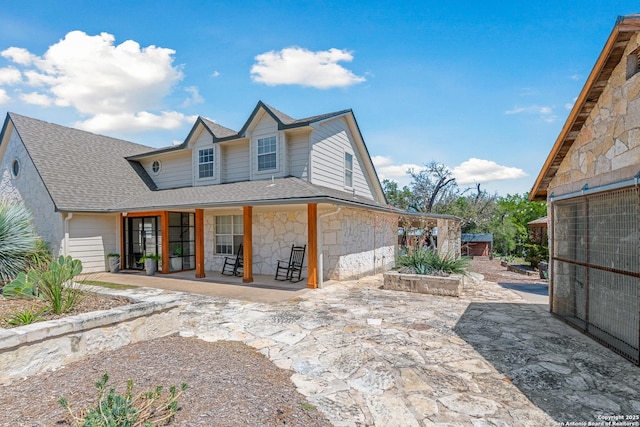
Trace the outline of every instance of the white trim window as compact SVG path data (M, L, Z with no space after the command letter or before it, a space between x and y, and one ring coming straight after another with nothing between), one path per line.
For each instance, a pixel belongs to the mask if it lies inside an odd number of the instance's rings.
M227 215L223 216L216 216L215 231L215 253L218 254L227 255L236 254L239 247L243 242L243 215Z
M198 152L198 160L199 174L199 178L209 178L214 176L214 152L213 148L209 148L205 149L200 149Z
M351 153L345 152L344 165L344 181L345 187L353 188L353 156Z
M277 168L277 145L275 136L270 137L258 139L257 144L258 155L257 159L258 163L258 171L272 170Z

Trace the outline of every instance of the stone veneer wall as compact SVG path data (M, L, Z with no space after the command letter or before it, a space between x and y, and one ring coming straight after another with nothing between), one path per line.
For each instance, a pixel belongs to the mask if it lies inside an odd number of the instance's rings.
M321 218L325 214L336 209L323 210L319 209L318 213L322 237L318 242L323 258L324 280L346 280L388 270L395 265L395 254L397 238L397 215L393 214L375 213L358 209L342 208L339 213ZM274 275L278 259L289 259L291 244L302 245L307 244L307 211L305 207L286 210L267 212L253 210L253 273L260 275ZM205 270L221 271L225 256L215 255L215 216L237 213L205 211ZM305 255L304 267L308 265L308 251Z
M631 39L622 60L614 70L607 85L567 155L549 186L548 194L554 192L556 196L580 190L587 183L591 188L627 179L636 175L640 170L640 73L626 80L626 56L640 45L640 35L636 34Z
M331 280L349 280L385 271L394 268L397 242L398 215L348 208L342 208L337 214L328 216L322 219L324 267L325 274L323 278Z
M20 138L14 130L10 136L7 148L0 164L0 200L23 201L33 214L35 228L40 237L50 244L50 248L54 254L60 254L62 243L64 236L64 221L61 214L55 211L55 206ZM19 160L20 170L17 178L13 177L11 170L14 159Z
M103 311L91 312L49 321L36 323L11 329L0 329L0 384L59 367L84 358L89 355L115 349L138 342L171 335L180 332L179 315L183 308L183 303L175 301L175 296L144 288L133 291L125 291L124 294L135 294L131 305L127 305ZM99 293L116 296L122 296L123 292L100 288Z

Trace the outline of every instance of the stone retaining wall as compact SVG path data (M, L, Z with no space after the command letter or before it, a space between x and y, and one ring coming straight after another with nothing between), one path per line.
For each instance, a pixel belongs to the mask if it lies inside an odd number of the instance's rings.
M43 371L53 369L93 354L115 349L134 343L179 333L180 325L178 317L183 307L169 295L155 295L143 299L132 298L133 304L112 309L82 314L10 329L0 329L0 384L7 383L14 379L25 377ZM99 293L115 293L107 290Z
M464 285L464 276L456 275L445 277L411 274L407 274L395 272L385 272L383 287L385 289L430 294L449 296L460 296Z

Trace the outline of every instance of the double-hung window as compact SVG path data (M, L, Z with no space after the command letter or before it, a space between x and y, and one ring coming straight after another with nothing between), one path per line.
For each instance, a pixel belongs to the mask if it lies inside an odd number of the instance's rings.
M207 149L202 149L198 151L199 178L208 178L214 176L214 152L212 147Z
M216 254L235 254L243 240L243 215L227 215L225 216L216 216L215 241L215 250Z
M345 187L349 187L349 188L353 187L353 155L349 153L345 153L344 166L344 179Z
M276 169L277 167L276 158L277 160L277 151L276 136L271 137L263 138L257 140L258 146L258 171L263 171L267 170Z

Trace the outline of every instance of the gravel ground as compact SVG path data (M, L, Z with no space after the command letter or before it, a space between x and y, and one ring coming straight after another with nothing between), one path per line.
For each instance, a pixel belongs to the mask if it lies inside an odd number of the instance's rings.
M331 426L329 422L298 393L290 380L291 371L279 369L265 357L252 348L238 342L220 341L212 343L193 338L168 337L130 345L114 351L103 353L69 365L56 371L40 374L0 387L0 426L70 426L70 416L56 401L62 396L66 397L74 410L94 405L96 393L95 383L106 370L111 378L108 384L123 392L128 378L134 380L134 394L154 388L158 385L169 386L187 382L188 388L177 401L181 407L171 426Z

